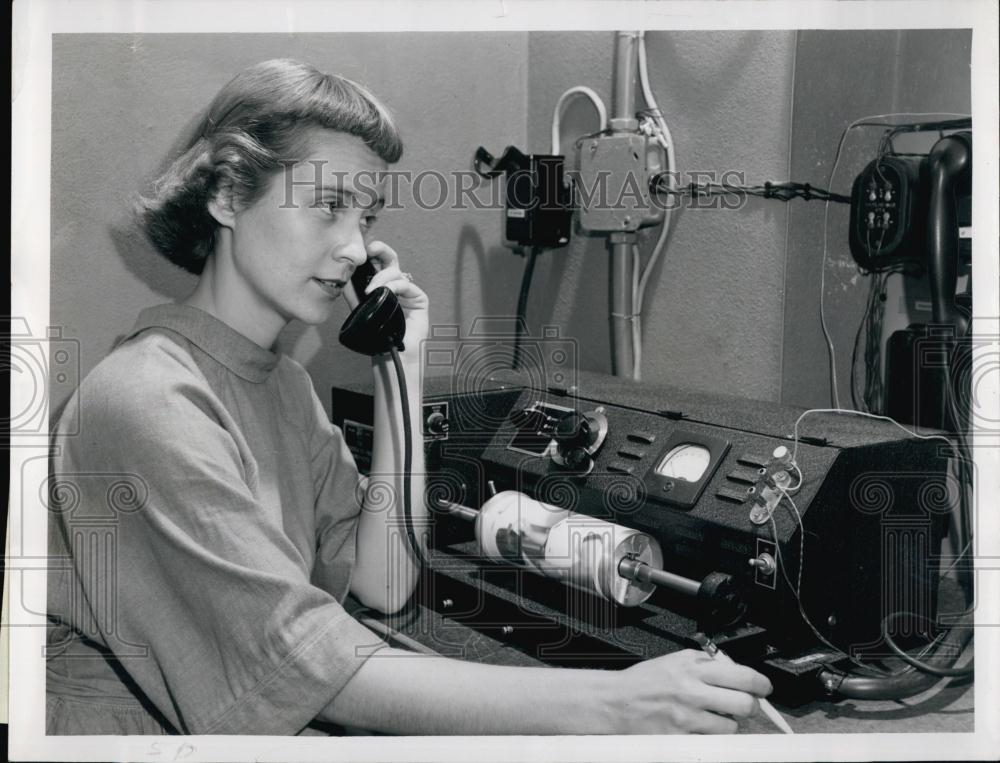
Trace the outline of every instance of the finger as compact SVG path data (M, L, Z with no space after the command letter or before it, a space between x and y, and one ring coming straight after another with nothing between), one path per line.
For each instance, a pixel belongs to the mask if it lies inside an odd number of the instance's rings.
M408 279L402 278L398 278L385 284L399 299L401 305L407 308L425 308L429 305L429 300L425 292L419 287Z
M395 280L404 280L405 277L397 265L394 264L386 268L377 271L366 288L366 294Z
M366 243L366 250L368 258L375 261L379 270L384 270L394 266L398 267L399 261L398 255L393 248L381 241L377 240Z
M714 686L732 689L753 694L759 697L768 696L772 690L772 685L768 678L752 668L735 663L730 660L724 661L717 659L711 661L704 666L701 676L704 682Z
M748 693L714 686L709 686L706 690L702 706L705 710L730 716L734 718L748 718L756 714L759 708L757 700L754 696Z
M738 724L736 720L705 711L698 711L692 714L689 722L688 729L691 733L708 734L733 734L737 732L738 728Z

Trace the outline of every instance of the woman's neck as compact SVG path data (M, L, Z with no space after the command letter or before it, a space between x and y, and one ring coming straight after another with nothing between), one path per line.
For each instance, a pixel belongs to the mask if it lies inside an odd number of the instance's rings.
M271 349L276 342L279 334L287 322L263 305L244 289L240 288L240 280L226 276L227 265L224 252L217 251L208 257L196 288L182 303L197 308L214 316L265 349Z

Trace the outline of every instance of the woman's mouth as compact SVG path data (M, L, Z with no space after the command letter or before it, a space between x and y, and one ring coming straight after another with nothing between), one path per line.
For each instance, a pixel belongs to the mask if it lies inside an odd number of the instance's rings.
M312 280L332 298L336 298L340 296L343 288L347 282L339 279L325 279L313 278Z

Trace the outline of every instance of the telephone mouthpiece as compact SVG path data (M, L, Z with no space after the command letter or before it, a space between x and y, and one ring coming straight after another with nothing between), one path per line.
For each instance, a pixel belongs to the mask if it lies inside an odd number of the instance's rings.
M339 336L340 342L349 349L362 354L372 356L388 352L394 347L401 351L405 348L402 341L405 334L405 318L401 307L394 293L387 287L382 286L375 290L361 301L348 317L342 327Z

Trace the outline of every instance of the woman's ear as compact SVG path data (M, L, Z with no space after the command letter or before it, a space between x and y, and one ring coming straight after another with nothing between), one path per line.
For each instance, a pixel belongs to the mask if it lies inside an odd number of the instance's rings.
M232 182L227 178L221 178L215 192L209 200L207 205L209 213L221 226L232 228L235 224L235 216L236 210Z

